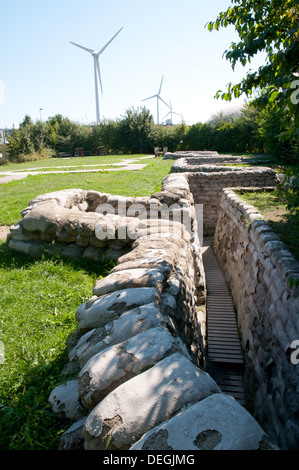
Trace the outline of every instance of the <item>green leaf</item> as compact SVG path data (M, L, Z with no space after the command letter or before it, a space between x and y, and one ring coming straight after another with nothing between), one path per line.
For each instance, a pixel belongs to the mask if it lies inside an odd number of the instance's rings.
M278 91L274 92L272 92L270 96L269 101L271 104L280 94L280 92Z
M210 22L208 27L210 31L214 29L218 30L233 25L239 37L239 42L232 43L223 55L230 62L233 72L237 63L245 66L262 51L266 55L264 65L260 66L257 71L248 71L236 88L227 87L227 93L222 93L221 98L227 101L231 101L231 91L237 99L244 93L249 98L255 90L261 95L257 101L261 107L276 105L278 110L288 109L289 113L290 123L296 122L296 126L292 126L289 135L295 137L299 116L297 103L292 102L289 94L285 90L290 88L294 74L298 72L298 41L299 37L298 28L299 9L298 0L232 0L230 7L225 11L220 13L214 22ZM216 97L220 98L220 93L216 92ZM293 101L296 101L296 95L293 94Z
M26 440L30 446L31 447L33 447L33 444L29 428L27 427L25 427L24 433Z

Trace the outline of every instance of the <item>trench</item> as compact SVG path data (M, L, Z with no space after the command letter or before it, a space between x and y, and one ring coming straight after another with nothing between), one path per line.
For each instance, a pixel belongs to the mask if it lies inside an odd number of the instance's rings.
M244 363L239 336L233 300L228 289L223 273L218 263L213 250L213 237L204 237L202 248L203 264L205 273L207 293L206 303L207 325L207 347L206 370L215 380L223 392L233 396L240 404L244 405L246 401L246 394L243 380L244 368Z
M237 238L228 221L219 218L220 200L225 205L230 196L228 211L235 223L243 227L241 204L226 188L237 187L258 189L273 188L276 183L276 173L270 169L215 171L187 172L188 168L183 168L182 175L169 175L163 180L162 191L149 197L127 198L94 191L68 190L39 196L22 211L22 220L10 230L7 242L9 248L34 256L42 256L46 250L51 255L51 248L64 256L101 262L105 255L117 260L123 257L119 270L142 268L161 268L164 274L167 268L172 275L165 289L162 305L167 316L182 319L178 333L187 346L191 345L193 356L204 360L204 367L219 386L222 392L232 396L243 405L247 401L244 379L245 369L233 300L213 250L212 242L214 233L219 260L223 254L234 252ZM99 215L97 208L105 203L112 206L112 212L106 215L106 225L109 221L116 233L117 216L116 205L127 208L136 203L144 209L146 222L152 203L157 204L157 200L169 208L175 203L184 223L184 210L189 215L187 221L199 235L192 246L188 237L184 241L184 250L170 250L165 243L165 234L159 239L147 244L148 224L141 233L140 239L144 237L145 243L138 242L135 247L130 234L136 232L135 215L126 218L124 222L128 238L114 240L108 236L103 240L95 235ZM260 381L259 395L263 394L255 406L260 405L256 413L259 423L265 423L274 436L276 429L282 433L288 432L290 441L294 447L292 428L284 430L288 415L292 418L291 424L297 429L297 413L293 413L293 402L296 397L295 386L289 411L283 416L280 424L269 394L272 390L263 390L265 373L271 386L284 374L290 374L286 381L296 384L297 378L285 358L285 349L280 355L284 361L278 370L278 379L268 370L273 361L259 367L263 376L256 376ZM239 310L238 318L244 345L244 334L253 339L253 333L244 329L243 293L247 278L238 276L238 283L232 287ZM223 264L229 273L244 275L245 270L232 262L229 266ZM269 230L265 234L256 232L254 234L262 249L269 240ZM198 226L193 210L196 205L202 205L202 228ZM281 250L278 266L293 269L294 263L284 265L285 250ZM283 410L285 400L275 393L279 411ZM279 315L271 293L271 303L266 309ZM279 341L292 340L279 330L277 334ZM293 315L296 297L288 309L288 317ZM124 281L122 289L129 289L133 285ZM154 223L157 239L160 232ZM200 251L201 234L205 234ZM199 314L199 306L206 304ZM263 354L268 356L269 352L262 349ZM246 362L249 354L246 345ZM290 298L291 287L287 286ZM125 259L124 253L131 254ZM63 227L61 220L67 221ZM248 363L247 373L252 363ZM281 315L286 315L284 308ZM296 264L294 273L298 272ZM272 271L267 277L271 279ZM281 278L285 284L287 279ZM207 290L205 297L205 281Z
M277 183L277 176L274 170L264 167L235 167L227 165L237 158L238 163L245 163L241 157L210 155L203 152L199 155L188 155L184 158L178 158L172 168L172 172L185 174L195 205L202 205L202 224L201 231L203 235L202 258L206 281L207 294L206 299L206 341L207 345L205 353L206 357L205 367L207 371L215 380L223 392L231 395L244 405L247 400L244 380L245 370L245 363L242 352L234 302L225 279L225 273L221 270L213 250L213 239L219 219L220 202L225 188L244 188L257 190L261 188L275 188Z

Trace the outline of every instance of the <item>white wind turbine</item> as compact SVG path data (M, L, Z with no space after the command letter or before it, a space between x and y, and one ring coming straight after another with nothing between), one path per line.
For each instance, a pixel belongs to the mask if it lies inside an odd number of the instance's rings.
M98 78L99 80L102 93L103 93L102 81L101 78L99 62L99 57L113 40L120 32L123 28L121 28L108 42L104 47L97 52L92 49L87 48L81 45L71 42L74 45L81 48L86 51L90 53L93 57L94 61L94 72L95 88L96 110L96 117L98 124L100 121L99 101L98 90Z
M169 105L162 99L160 95L163 81L164 76L163 74L160 86L158 93L152 96L142 100L140 101L145 101L156 97L157 99L157 124L159 124L159 100L161 100L169 109Z
M179 113L173 111L172 105L170 100L170 105L168 106L170 109L170 110L163 119L163 120L170 114L171 123L173 122L172 119L172 115L174 114L178 115L182 117Z

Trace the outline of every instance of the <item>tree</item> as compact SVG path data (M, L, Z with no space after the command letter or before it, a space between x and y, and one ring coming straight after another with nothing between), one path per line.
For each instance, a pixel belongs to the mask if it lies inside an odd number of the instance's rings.
M191 125L188 130L187 134L184 140L186 150L199 150L203 151L208 150L216 150L215 145L215 127L210 123L200 123Z
M154 147L158 147L162 149L167 148L169 152L174 152L177 150L181 150L185 149L186 145L185 138L188 132L188 127L184 121L179 124L170 126L154 125L154 132L155 136L152 146L149 150L152 152Z
M225 12L221 12L215 21L206 24L210 31L231 25L235 27L240 39L239 43L232 43L229 49L224 52L224 56L231 62L233 70L236 64L240 63L244 66L251 62L252 58L260 52L266 52L266 63L256 71L249 71L241 81L235 84L229 83L226 92L218 91L215 97L230 101L234 95L236 99L244 93L251 100L251 104L257 108L263 110L259 118L259 133L266 146L267 150L287 163L296 163L299 159L299 26L299 9L298 0L231 0L231 5ZM298 171L293 171L291 178L282 188L288 200L288 207L293 210L299 206L299 182ZM258 96L253 97L256 91Z
M33 122L30 116L29 115L25 115L25 116L22 122L19 127L22 128L27 127L31 127L33 124Z
M234 26L240 38L240 42L231 44L230 48L225 51L224 55L231 63L233 70L238 62L244 66L251 62L252 58L260 52L266 52L267 62L256 71L249 71L241 81L235 84L229 83L226 92L218 90L215 97L230 101L233 97L237 98L244 94L261 107L274 104L280 109L287 109L290 116L288 129L283 132L281 139L299 137L299 72L298 56L299 52L299 11L298 0L231 0L231 6L224 12L219 13L216 21L210 22L206 25L210 31L217 30L221 27ZM254 98L254 92L258 92L258 96Z
M286 171L285 175L285 179L278 185L278 195L286 199L286 205L289 210L293 213L299 215L299 177L298 173L293 169L295 168L291 168Z
M209 121L208 122L213 125L221 125L227 123L232 123L237 118L238 114L232 113L225 114L222 110L211 115L211 117Z
M102 145L112 153L117 153L120 151L119 132L119 121L115 121L110 119L106 119L101 121L101 123L96 125L93 131L93 137L96 142L96 146Z
M27 155L34 152L34 145L32 141L31 136L32 129L34 125L31 120L30 116L25 116L24 121L20 124L19 129L13 129L12 135L8 135L8 153L10 161L18 161L19 155Z
M131 153L145 153L150 151L153 146L154 136L154 122L153 117L148 109L142 107L141 109L137 108L137 110L133 108L126 110L126 114L123 119L119 123L119 134L121 151Z

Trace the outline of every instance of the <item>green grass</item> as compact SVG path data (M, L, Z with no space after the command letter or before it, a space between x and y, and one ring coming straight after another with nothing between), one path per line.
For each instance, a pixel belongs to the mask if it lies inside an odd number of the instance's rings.
M50 393L55 386L65 380L61 374L67 360L67 339L76 329L75 313L78 306L90 298L95 279L108 274L112 267L111 263L102 265L58 259L46 259L36 260L20 254L9 252L1 242L0 247L0 293L1 297L0 318L0 337L3 355L0 366L0 449L56 449L61 433L70 425L59 420L53 415L48 399Z
M116 167L116 164L118 168L119 167L123 166L122 162L114 164L98 165L93 165L83 166L83 165L64 167L66 166L60 167L61 166L53 167L47 167L28 169L25 171L30 171L30 173L35 173L37 174L41 172L49 172L47 173L55 172L68 171L72 172L77 171L83 171L92 170L90 171L99 170L103 170L112 169ZM22 173L25 170L21 170Z
M0 449L22 449L49 450L57 448L61 434L69 427L69 423L62 422L53 415L48 399L53 388L67 378L60 375L67 361L67 339L76 329L75 313L78 306L92 295L92 288L96 279L107 274L113 266L57 259L44 258L40 260L31 259L24 255L7 250L3 243L0 243L0 353L2 345L4 354L0 366ZM99 173L53 174L30 176L26 179L0 185L0 225L10 225L15 223L21 218L20 213L36 195L68 188L92 189L113 194L132 196L145 196L160 190L162 180L170 171L173 161L159 157L143 161L149 165L145 169L137 171L123 171ZM79 162L86 164L111 163L140 156L87 157L83 159L56 159L1 167L1 170L34 168L38 167L63 164L66 168ZM259 198L250 194L241 196L266 213L270 206L276 207L277 202L272 194L267 193ZM293 235L298 234L298 225ZM289 214L283 216L290 221ZM279 210L286 210L283 204Z
M134 171L130 170L95 173L50 174L29 176L25 179L5 184L0 184L0 198L1 202L0 211L0 225L12 225L21 219L20 212L26 207L30 201L38 195L63 189L74 188L98 191L117 195L134 196L146 196L160 190L162 180L170 171L173 161L171 160L163 160L161 157L145 160L148 166L142 170L138 170Z
M134 159L139 159L148 155L108 155L106 156L93 156L81 158L82 157L62 158L51 158L28 162L22 163L11 163L6 165L0 166L0 171L4 171L27 170L33 168L54 167L58 166L62 166L66 167L74 165L78 166L89 165L98 165L114 163L122 162L123 160Z
M112 264L100 265L91 263L47 258L36 260L24 255L8 250L2 241L0 245L0 353L4 352L0 365L0 449L37 450L49 450L57 448L61 435L71 424L62 422L53 415L48 399L51 392L56 385L67 379L61 373L67 361L67 340L76 329L75 313L79 305L91 297L93 284L99 277L107 275L111 268ZM43 175L30 176L26 179L0 185L0 225L10 225L15 223L21 218L20 213L36 195L68 188L92 189L113 194L136 196L149 195L161 189L161 181L169 172L173 161L155 158L146 160L148 167L139 171L120 171L120 172ZM30 164L19 164L17 168L42 166L46 161L36 162ZM112 157L106 158L106 164L126 157Z
M299 213L291 213L286 207L286 202L284 198L278 197L275 192L271 192L263 191L264 192L246 193L240 192L240 197L244 200L258 209L265 219L280 238L288 247L295 258L299 261L299 239L298 235L299 231Z

